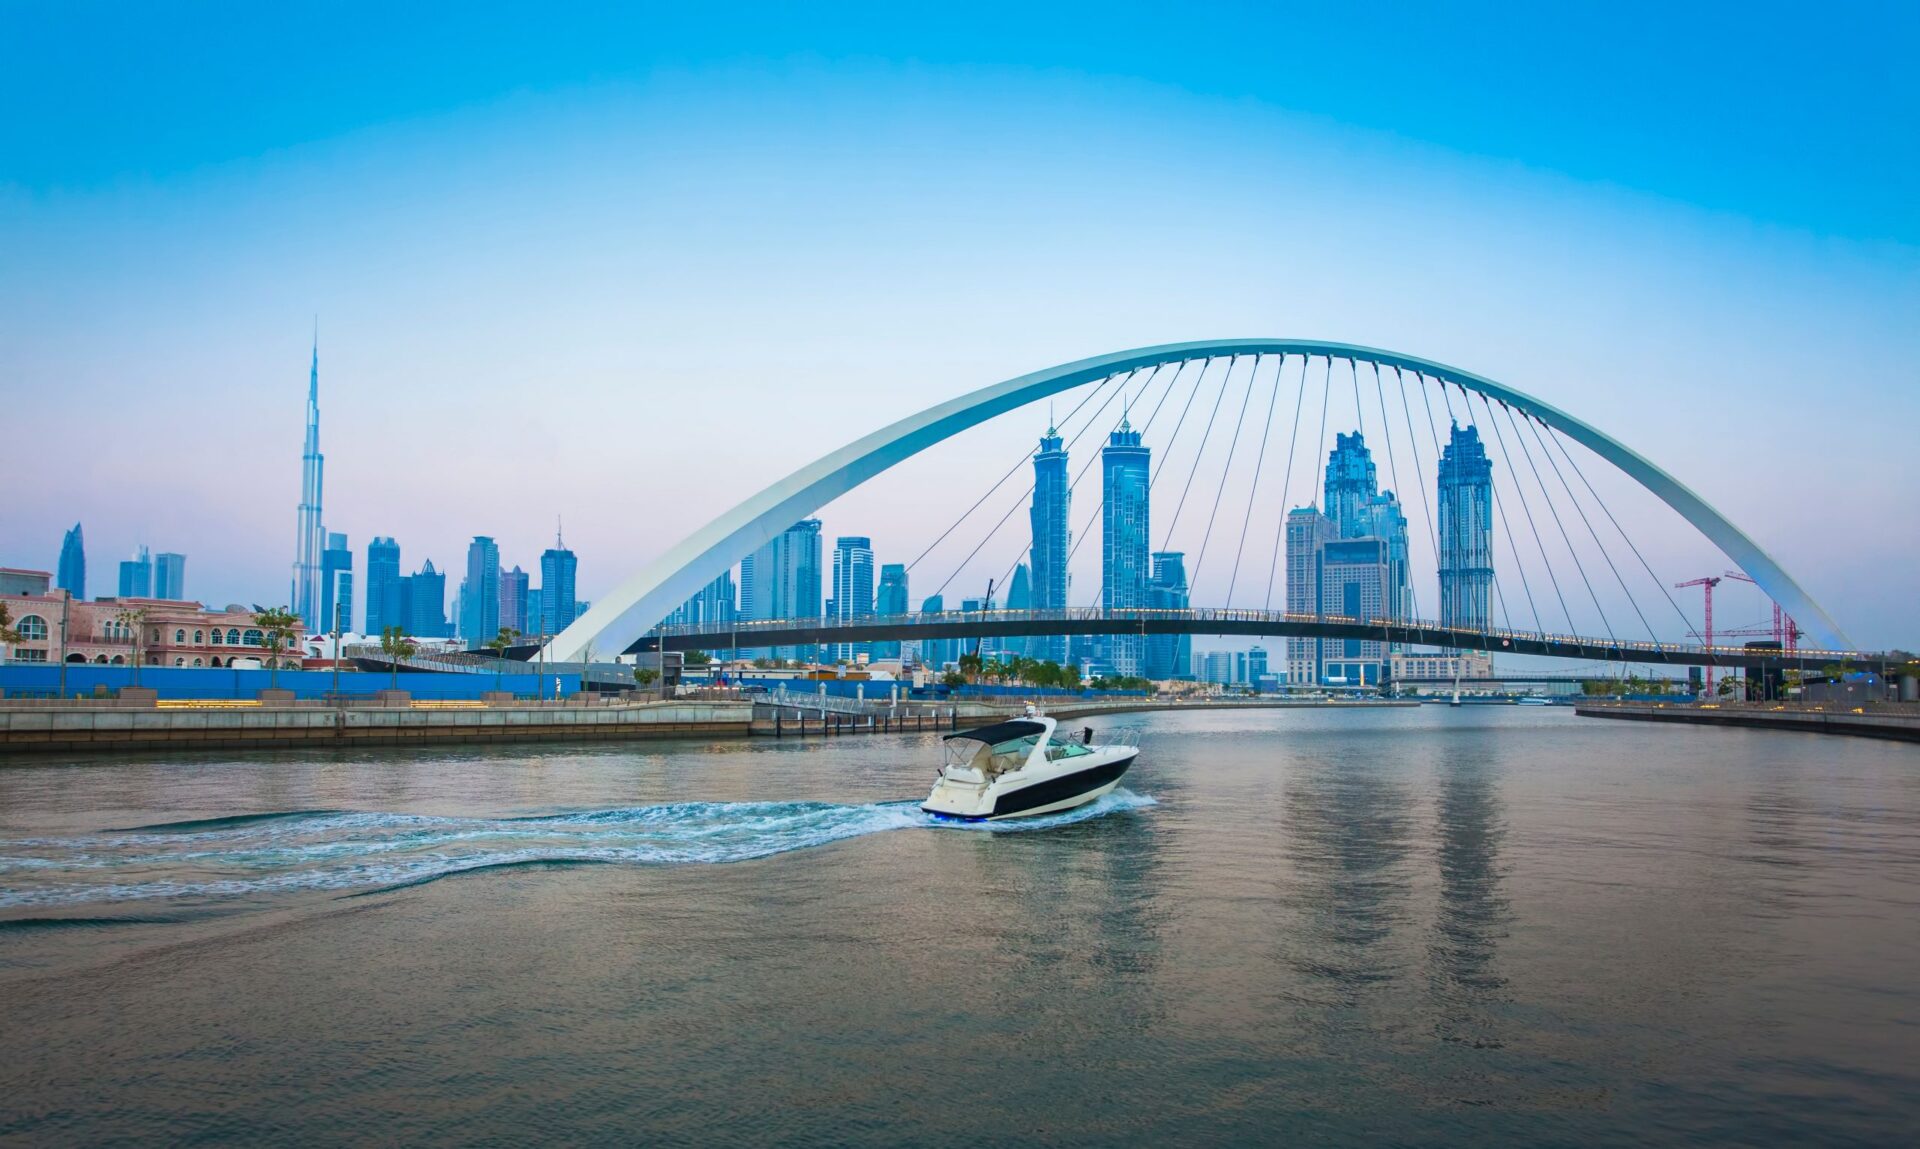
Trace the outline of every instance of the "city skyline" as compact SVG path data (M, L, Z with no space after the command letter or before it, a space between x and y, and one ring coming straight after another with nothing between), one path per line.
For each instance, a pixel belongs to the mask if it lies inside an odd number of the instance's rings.
M1859 100L1871 68L1763 86L1738 108L1703 103L1680 128L1668 93L1709 83L1698 67L1660 72L1663 86L1542 89L1527 108L1604 104L1606 114L1436 116L1488 98L1464 72L1431 75L1412 134L1381 119L1381 93L1325 82L1326 62L1235 70L1164 56L1137 71L1043 69L977 30L955 29L932 53L879 50L858 67L809 66L770 44L809 44L819 33L784 20L744 22L738 57L634 58L593 83L563 85L511 52L492 78L462 75L438 102L417 105L404 86L362 91L323 111L275 75L258 78L264 118L187 133L127 131L156 108L99 86L6 130L16 142L0 293L37 320L0 351L23 426L107 408L154 440L205 443L208 411L247 409L273 468L244 484L224 452L190 451L161 469L103 452L76 483L51 437L29 437L12 454L19 507L8 521L13 560L53 568L48 541L83 519L102 558L157 539L195 557L191 593L213 603L278 600L287 569L285 511L302 493L277 460L302 434L281 389L307 382L316 312L329 332L323 525L356 541L384 535L455 567L473 531L489 531L508 555L534 556L556 510L592 559L578 597L591 600L739 498L896 415L1074 355L1174 338L1272 330L1403 348L1510 380L1617 433L1747 526L1869 645L1911 641L1912 609L1881 571L1919 558L1909 538L1845 522L1794 464L1756 484L1753 460L1801 460L1823 442L1902 466L1901 434L1920 414L1911 379L1920 278L1910 211L1913 150L1885 147L1899 100ZM637 522L587 493L632 463L620 426L687 426L738 409L729 457L667 436L662 468L703 478ZM1467 45L1449 28L1373 29L1381 59L1425 59L1432 36L1508 66L1551 37L1521 21ZM915 521L876 488L820 512L891 554L916 553ZM1795 134L1797 147L1871 146L1872 163L1779 163L1760 128L1844 105L1837 134ZM1724 564L1669 522L1640 541L1660 571L1707 573ZM73 48L53 35L0 81L62 91L85 69L46 70ZM238 55L194 71L160 58L184 106L206 98ZM1096 195L1088 178L1113 154L1156 154L1161 162ZM932 460L964 487L988 473L980 438ZM1838 373L1879 415L1806 400L1805 386ZM1912 484L1891 483L1876 522L1920 517ZM789 190L770 205L736 176L751 165ZM1083 601L1099 570L1089 544L1075 561ZM1194 601L1218 599L1221 568L1206 563ZM1072 48L1090 62L1113 48L1096 29ZM1766 73L1764 47L1714 66ZM487 220L518 220L490 246L470 242ZM447 521L462 498L489 509L482 522ZM735 329L773 332L768 343L724 338ZM528 410L532 389L569 400Z

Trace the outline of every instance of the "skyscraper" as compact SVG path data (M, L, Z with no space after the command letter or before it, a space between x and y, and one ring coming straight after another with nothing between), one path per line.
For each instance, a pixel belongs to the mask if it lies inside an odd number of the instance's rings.
M1291 509L1286 520L1286 570L1285 603L1288 614L1313 616L1320 613L1321 589L1321 553L1325 543L1335 536L1332 522L1314 506ZM1301 684L1318 684L1320 680L1320 639L1290 637L1285 640L1287 681Z
M1189 606L1189 593L1184 563L1184 552L1155 552L1151 555L1152 565L1148 606L1162 610L1183 610ZM1155 680L1164 680L1189 675L1192 662L1191 635L1157 634L1146 637L1147 658L1143 676Z
M564 546L563 538L557 530L555 546L543 552L541 559L540 613L542 633L550 636L558 634L576 619L576 588L575 584L577 561L575 554Z
M1336 444L1329 456L1325 474L1325 514L1333 524L1338 538L1359 537L1370 533L1371 521L1366 509L1377 492L1376 470L1362 433L1336 434Z
M956 641L952 639L938 638L921 639L919 643L920 662L935 671L957 659ZM922 601L921 614L939 614L944 612L944 600L942 594L933 594Z
M1028 606L1036 610L1060 610L1068 606L1068 558L1071 548L1069 513L1071 495L1067 453L1055 427L1050 426L1034 457L1034 488L1030 514L1031 533L1030 558L1032 587ZM1069 642L1066 635L1036 636L1029 644L1032 656L1065 664Z
M1102 449L1103 493L1102 607L1108 611L1142 608L1148 606L1150 449L1141 445L1141 433L1133 430L1124 415L1120 427L1111 433L1108 444ZM1144 641L1140 635L1113 635L1105 641L1106 660L1115 675L1138 676L1144 668Z
M723 625L732 623L738 616L736 601L736 587L733 574L730 570L722 573L685 602L667 617L665 624L670 626Z
M821 523L815 518L796 523L755 552L743 565L742 603L755 619L820 618L823 599ZM817 650L813 646L774 647L770 656L785 659L814 659Z
M1329 539L1320 549L1320 610L1322 614L1362 620L1386 616L1392 591L1389 546L1384 538ZM1320 681L1329 685L1376 686L1386 677L1389 645L1372 639L1320 639Z
M353 557L345 533L332 532L326 536L326 547L321 556L321 586L317 615L321 633L331 633L337 625L344 634L353 630ZM337 603L338 617L334 611Z
M475 536L470 544L459 614L459 636L471 650L496 637L500 627L500 575L498 546L490 536Z
M410 623L401 570L400 546L390 537L375 537L367 548L366 595L364 633L377 638L388 627L396 626L406 629Z
M532 632L533 628L529 617L529 574L516 565L511 571L503 572L500 581L500 626L511 629L522 636Z
M153 593L156 598L179 601L185 599L184 582L185 554L166 552L154 556Z
M432 562L428 559L419 571L407 579L408 617L408 634L425 638L446 638L451 634L445 611L446 597L444 572L436 571Z
M323 460L319 447L317 331L313 347L304 449L302 459L302 494L297 517L296 550L291 591L292 611L301 617L311 632L325 631L329 628L319 616L321 611L322 555L325 545L322 504Z
M1475 427L1461 428L1455 423L1439 463L1437 527L1438 532L1439 622L1444 626L1484 630L1490 627L1490 594L1493 581L1492 509L1492 467Z
M86 568L83 534L81 524L77 522L64 536L58 563L56 586L67 591L76 600L86 600Z
M908 574L905 564L894 563L881 565L875 600L875 614L883 616L900 616L910 611ZM875 659L896 659L903 656L902 642L894 641L871 643L871 656Z
M840 536L836 540L832 571L834 616L838 621L848 622L872 616L874 600L874 570L871 538L862 536ZM833 643L829 655L830 659L856 662L861 654L870 654L868 643Z
M142 545L130 560L122 561L119 565L118 598L152 598L152 578L153 568L148 547Z

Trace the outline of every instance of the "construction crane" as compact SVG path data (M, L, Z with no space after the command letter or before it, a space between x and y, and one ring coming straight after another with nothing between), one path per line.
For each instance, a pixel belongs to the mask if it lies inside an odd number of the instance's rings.
M1780 643L1783 651L1790 653L1796 650L1799 631L1790 616L1786 615L1779 604L1770 600L1772 607L1772 625L1770 631L1758 628L1749 628L1738 633L1759 635L1770 634L1773 640ZM1757 581L1742 573L1729 570L1723 576L1757 586Z
M1721 577L1708 576L1674 584L1676 589L1682 589L1698 586L1704 587L1704 626L1703 643L1710 650L1714 643L1713 608L1713 596L1715 587L1722 581ZM1714 696L1714 666L1710 663L1706 667L1705 681L1708 697Z

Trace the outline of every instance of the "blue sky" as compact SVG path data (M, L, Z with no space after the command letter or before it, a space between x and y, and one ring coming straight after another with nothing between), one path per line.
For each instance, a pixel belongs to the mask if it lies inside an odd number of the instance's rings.
M561 514L593 595L708 516L846 439L957 392L1065 359L1149 342L1253 333L1355 340L1449 361L1534 392L1618 434L1703 492L1759 537L1865 642L1916 641L1913 610L1885 573L1919 560L1911 450L1920 288L1920 95L1904 75L1920 37L1915 8L1891 5L1782 6L1341 8L976 6L933 14L891 7L575 16L555 10L220 7L0 6L0 378L18 426L60 427L9 447L0 564L49 565L63 527L85 520L97 576L137 541L191 555L189 590L210 600L284 598L309 325L320 315L330 527L400 537L408 564L457 565L467 535L498 535L509 560L528 565ZM882 490L831 507L827 530L873 534L885 560L918 548L919 519ZM958 486L1004 467L965 442L908 481ZM1681 578L1706 561L1677 530L1656 540ZM1875 491L1835 514L1834 481ZM1836 456L1865 465L1864 485L1832 471Z

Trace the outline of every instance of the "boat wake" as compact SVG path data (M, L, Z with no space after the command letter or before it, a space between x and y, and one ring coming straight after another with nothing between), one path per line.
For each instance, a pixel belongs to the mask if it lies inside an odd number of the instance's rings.
M470 818L323 810L291 811L169 823L58 838L0 839L0 910L156 899L220 899L303 890L335 890L366 894L413 886L456 874L521 867L594 864L668 865L752 860L891 830L932 829L954 832L1015 833L1051 829L1154 804L1152 799L1120 788L1090 804L1059 814L999 823L958 823L927 816L914 800L854 806L812 802L685 803L512 818Z

